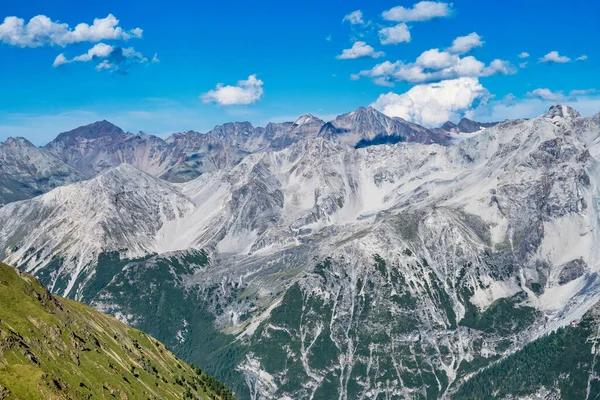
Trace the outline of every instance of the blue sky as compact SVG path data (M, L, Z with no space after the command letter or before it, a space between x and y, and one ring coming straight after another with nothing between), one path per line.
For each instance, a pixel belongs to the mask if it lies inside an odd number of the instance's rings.
M2 3L0 11L0 141L9 136L24 136L40 145L52 139L57 133L100 119L107 119L128 130L159 134L188 130L207 131L217 124L235 120L249 120L255 124L292 119L307 112L328 119L361 106L373 105L386 113L435 127L443 118L457 119L464 116L487 120L535 116L550 104L559 101L573 105L586 115L600 111L600 30L597 26L600 3L587 0L574 0L567 4L553 0L457 0L452 3L404 1L316 1L292 2L223 0L216 2L152 1L54 2L32 0Z

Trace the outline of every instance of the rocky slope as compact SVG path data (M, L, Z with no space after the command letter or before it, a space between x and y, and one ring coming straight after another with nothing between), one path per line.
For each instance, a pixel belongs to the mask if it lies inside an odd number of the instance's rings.
M572 109L558 105L536 119L504 122L457 140L445 136L436 144L429 132L365 108L341 117L305 138L299 138L283 148L253 152L234 165L207 172L184 184L167 184L132 167L120 167L90 181L58 189L38 198L0 208L0 245L6 260L37 275L59 293L78 298L156 336L182 356L208 369L232 387L240 398L260 399L443 398L460 394L460 388L494 361L511 356L535 339L581 318L600 298L598 228L600 115L583 119ZM381 137L401 137L393 144L379 145Z
M12 138L0 146L0 154L4 160L0 167L0 173L4 179L0 184L0 204L28 198L44 193L53 188L88 178L92 178L105 171L125 163L152 175L174 183L187 182L205 173L229 169L237 164L247 155L260 152L281 150L297 142L320 136L342 143L363 147L376 144L410 141L425 143L447 143L450 138L447 132L430 130L397 118L390 118L371 108L360 108L353 112L342 115L327 124L318 118L308 114L300 116L295 122L270 123L265 127L255 127L248 122L227 123L216 127L205 134L193 131L172 134L166 139L142 133L134 134L127 132L107 121L100 121L60 134L43 148L37 148L23 138Z
M181 361L162 344L150 336L127 326L82 304L53 296L33 277L0 263L0 399L70 399L97 398L142 399L232 399L232 395L220 382Z
M439 128L447 132L458 133L474 133L486 128L492 127L498 124L497 122L487 123L478 122L471 120L467 118L462 118L457 125L448 120L444 125Z
M83 175L73 168L66 164L44 149L38 148L24 138L9 138L4 142L0 142L0 205L37 196L59 186L67 185L84 179Z
M371 107L366 108L362 107L352 112L341 115L323 126L318 136L320 136L357 147L365 147L376 144L391 144L401 142L436 143L444 143L448 140L443 134L427 129L417 124L411 123L400 118L390 118Z
M324 122L312 116L301 116L295 123L269 123L266 128L255 127L248 122L236 122L217 126L206 134L193 131L172 134L166 140L152 135L127 133L107 121L101 121L60 134L44 148L88 177L93 177L122 163L126 163L146 172L172 182L186 182L204 173L223 169L236 165L248 154L269 149L281 149L302 138L316 135Z

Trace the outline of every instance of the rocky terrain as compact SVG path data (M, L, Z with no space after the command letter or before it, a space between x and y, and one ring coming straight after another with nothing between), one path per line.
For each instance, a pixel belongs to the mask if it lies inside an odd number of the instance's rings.
M37 147L24 138L9 138L4 142L0 142L0 205L37 196L54 188L76 182L85 179L84 175L72 167L66 164L45 149Z
M575 344L592 343L596 334L593 308L600 298L598 235L600 116L582 117L572 109L558 104L537 118L489 125L462 123L471 133L453 127L431 130L363 108L326 123L306 115L291 123L255 128L248 124L226 124L202 136L191 132L170 136L163 146L184 149L171 158L111 159L108 153L86 165L90 179L0 208L0 258L36 276L55 293L82 301L155 336L187 361L194 362L224 381L241 398L266 399L487 398L481 380L507 368L522 368L533 360L557 363L556 359L539 359L535 343L566 343L554 349L555 358ZM577 354L570 365L587 366L576 375L550 374L521 385L523 372L515 372L514 392L500 385L504 398L550 395L566 398L568 384L589 395L595 389L595 358ZM217 152L227 160L203 169L210 154L202 142L210 139L224 144ZM74 147L81 153L81 138Z

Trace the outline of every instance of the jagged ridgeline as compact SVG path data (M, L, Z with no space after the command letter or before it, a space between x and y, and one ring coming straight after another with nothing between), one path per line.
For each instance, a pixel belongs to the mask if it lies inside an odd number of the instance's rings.
M326 123L308 115L293 122L257 128L245 123L225 124L204 135L191 132L174 135L167 140L125 133L105 121L62 134L43 151L78 171L83 180L53 189L39 196L0 206L0 260L35 275L52 293L83 302L157 338L182 359L195 364L227 385L239 399L469 399L546 397L575 399L596 397L596 315L593 307L600 299L600 114L585 118L569 107L556 105L537 118L485 124L467 120L432 130L368 109L359 109ZM25 165L9 172L16 177L31 169ZM17 157L13 142L6 151Z
M67 399L233 399L231 393L219 381L188 365L176 357L162 344L150 336L77 302L53 296L33 277L0 263L0 399L20 399L24 400Z

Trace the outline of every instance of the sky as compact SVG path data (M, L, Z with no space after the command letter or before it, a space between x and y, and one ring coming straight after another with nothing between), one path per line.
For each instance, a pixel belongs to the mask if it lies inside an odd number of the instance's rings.
M535 117L556 101L573 106L586 116L600 112L600 29L597 24L600 2L585 0L560 1L554 0L457 0L450 2L392 0L368 1L341 0L269 1L113 1L64 1L31 0L3 2L0 11L0 141L10 136L23 136L41 146L60 133L104 118L129 131L161 135L190 130L206 132L218 124L233 121L249 121L256 125L293 120L307 112L328 120L362 106L372 106L389 115L403 118L428 126L439 126L446 120L458 121L462 116L485 121Z

